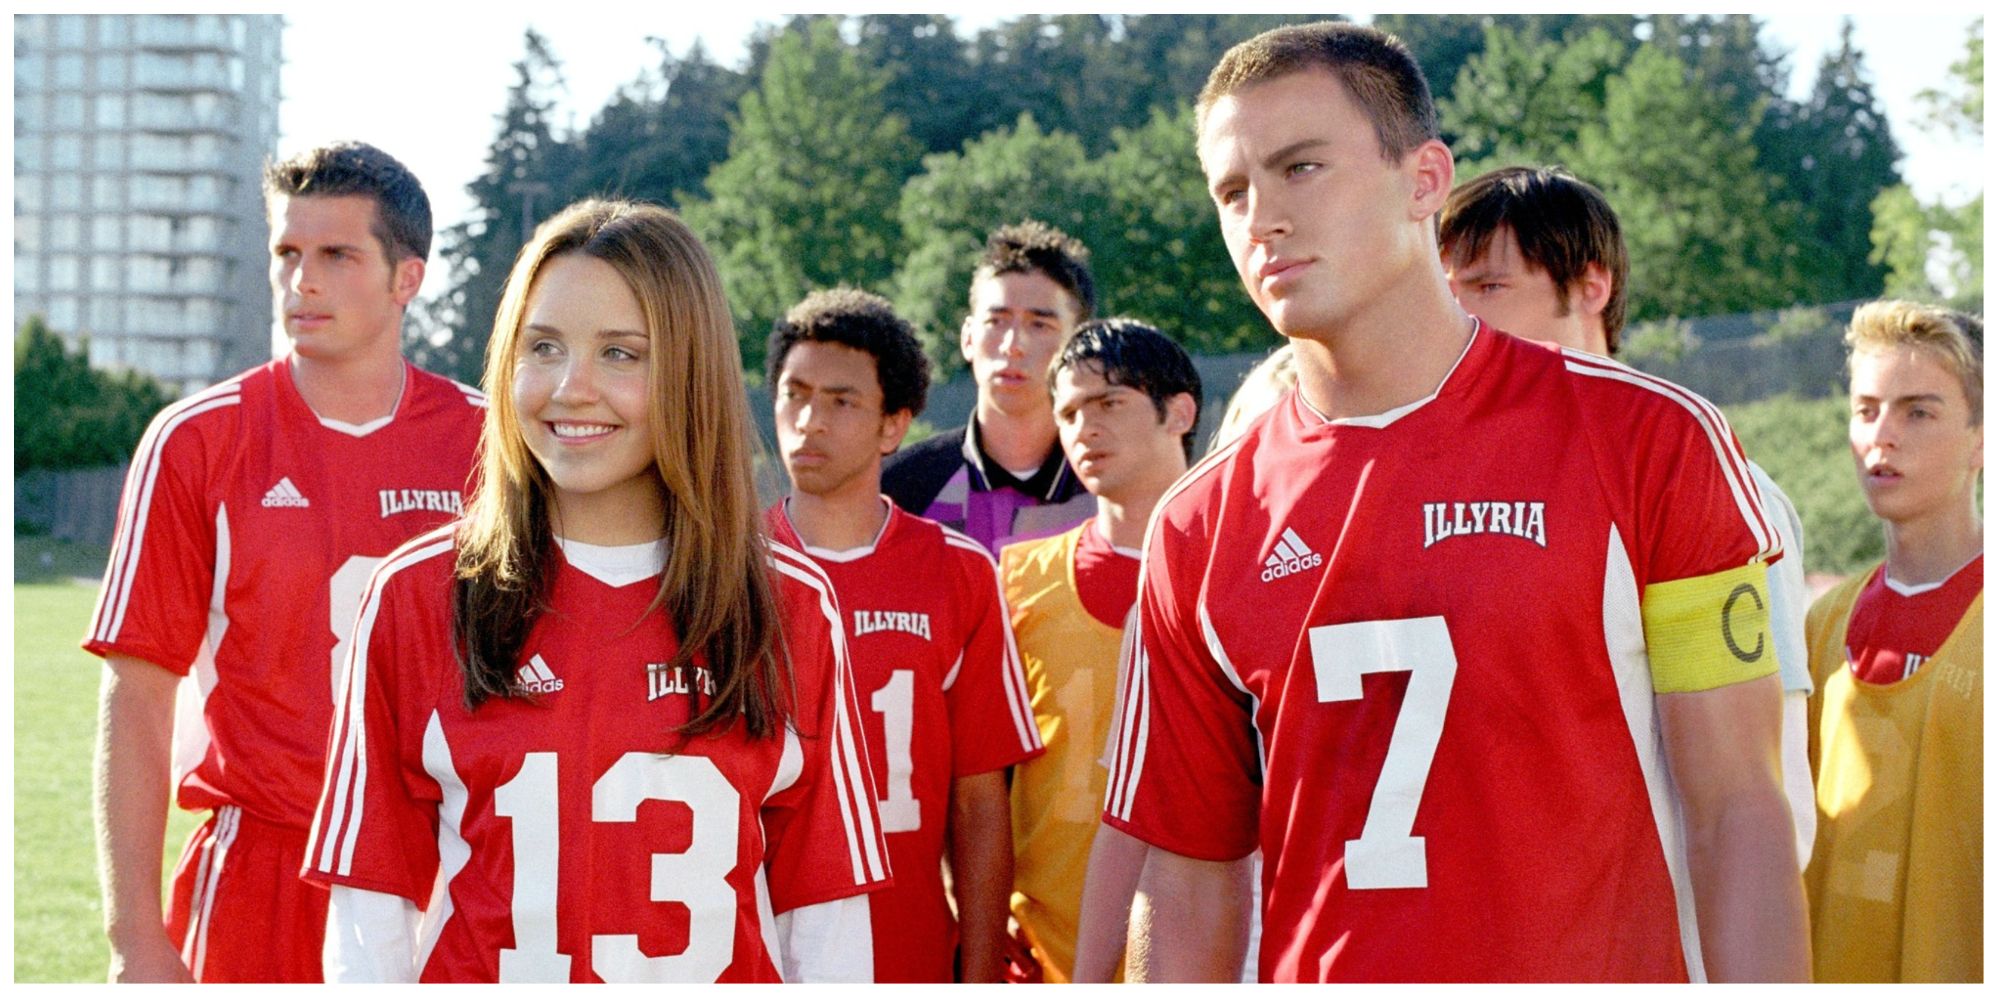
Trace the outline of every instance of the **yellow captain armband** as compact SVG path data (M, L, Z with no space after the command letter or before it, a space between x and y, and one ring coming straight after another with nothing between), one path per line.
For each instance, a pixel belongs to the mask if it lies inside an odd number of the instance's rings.
M1765 564L1758 562L1702 577L1647 585L1641 603L1641 615L1655 693L1680 693L1705 691L1775 673L1779 668L1768 626L1768 600Z

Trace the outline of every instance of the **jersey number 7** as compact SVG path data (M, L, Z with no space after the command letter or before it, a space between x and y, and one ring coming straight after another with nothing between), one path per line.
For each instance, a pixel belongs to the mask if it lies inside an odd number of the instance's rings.
M1360 836L1345 843L1345 873L1350 889L1422 888L1428 884L1424 838L1412 835L1416 810L1421 800L1442 731L1458 663L1444 618L1434 617L1348 623L1313 627L1308 632L1319 702L1360 701L1363 674L1406 671L1411 674Z

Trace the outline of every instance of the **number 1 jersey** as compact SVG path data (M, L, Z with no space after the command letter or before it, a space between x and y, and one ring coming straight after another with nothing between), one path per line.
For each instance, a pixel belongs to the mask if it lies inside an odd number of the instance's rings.
M1610 361L1523 342L1481 325L1435 395L1383 415L1327 422L1290 393L1243 436L1199 464L1164 497L1151 525L1107 799L1107 823L1184 856L1221 860L1264 850L1260 980L1678 980L1701 973L1677 811L1657 734L1654 694L1688 642L1724 662L1710 687L1776 670L1761 617L1763 561L1777 550L1739 448L1719 412L1698 396ZM1661 610L1685 585L1712 596L1711 579L1737 588L1673 632Z
M873 545L851 552L806 551L832 581L849 628L856 688L864 707L862 728L882 799L879 804L897 883L870 899L877 982L951 982L958 925L941 876L953 780L1018 764L1043 752L1022 669L1000 593L994 561L976 541L936 522L907 513L884 501L889 516ZM782 501L766 512L770 534L782 544L804 549Z
M364 597L304 873L310 879L402 896L424 908L417 966L420 981L775 982L781 969L775 914L879 888L889 876L836 606L826 579L801 554L773 545L772 568L791 667L793 711L787 728L770 738L752 739L739 723L682 742L671 733L715 692L703 656L684 668L667 668L678 642L664 614L653 609L660 563L603 567L605 550L567 544L552 588L521 652L514 694L468 710L450 632L454 545L450 526L414 540L387 560Z

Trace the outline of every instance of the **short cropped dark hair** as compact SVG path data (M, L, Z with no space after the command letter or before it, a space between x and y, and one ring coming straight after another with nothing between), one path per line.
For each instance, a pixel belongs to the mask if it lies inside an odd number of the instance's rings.
M1201 379L1186 351L1157 328L1136 319L1115 317L1084 322L1076 329L1050 367L1047 377L1052 396L1057 376L1063 370L1089 364L1110 385L1125 386L1145 393L1152 400L1160 421L1166 420L1168 400L1182 392L1191 395L1198 415L1202 401ZM1194 453L1195 428L1191 426L1182 436L1184 455L1191 460Z
M1440 138L1437 112L1422 69L1405 44L1392 35L1370 27L1345 22L1325 21L1268 30L1229 49L1215 66L1196 101L1198 131L1215 101L1257 84L1318 67L1332 73L1371 121L1383 157L1393 163L1424 142Z
M420 182L401 162L375 146L356 141L340 141L309 149L284 160L267 163L262 184L267 201L279 197L365 196L375 200L376 214L371 229L392 264L410 257L427 259L432 241L432 214L429 200Z
M1481 257L1501 228L1511 230L1525 262L1549 274L1565 309L1571 288L1584 277L1586 268L1593 263L1604 267L1611 289L1602 317L1609 352L1615 354L1626 317L1626 286L1630 262L1616 214L1601 191L1557 167L1507 167L1487 173L1460 186L1451 194L1439 216L1440 251L1459 266Z
M1070 293L1076 304L1079 322L1094 316L1097 303L1093 279L1088 262L1089 253L1082 243L1059 229L1036 220L1025 220L1019 223L1003 226L990 234L974 272L974 284L984 278L1011 273L1040 272Z
M883 413L890 414L906 410L915 416L925 408L930 380L928 361L911 325L894 311L890 303L881 296L847 287L810 293L774 324L767 344L767 382L775 391L787 356L794 345L806 341L838 344L867 353L875 359L877 376L883 395Z

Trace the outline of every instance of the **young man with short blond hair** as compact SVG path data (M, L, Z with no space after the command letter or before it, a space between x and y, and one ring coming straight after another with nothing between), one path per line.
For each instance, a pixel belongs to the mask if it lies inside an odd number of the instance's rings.
M1977 982L1983 980L1983 532L1977 493L1983 462L1983 322L1960 313L1906 301L1880 301L1857 308L1848 331L1851 453L1869 508L1882 522L1888 550L1884 562L1849 579L1813 605L1806 624L1816 690L1809 715L1821 821L1807 880L1812 919L1814 979L1824 982Z

